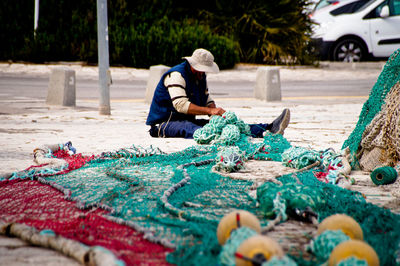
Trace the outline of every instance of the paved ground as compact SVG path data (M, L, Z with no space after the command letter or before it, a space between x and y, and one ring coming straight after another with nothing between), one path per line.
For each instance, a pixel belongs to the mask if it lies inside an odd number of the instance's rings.
M144 124L149 106L141 99L116 99L111 102L112 116L99 115L97 101L89 99L78 100L75 108L46 105L43 100L21 99L20 101L8 102L10 108L15 108L18 112L9 111L0 115L0 142L1 146L0 161L0 172L7 172L21 170L33 164L32 157L33 149L43 144L64 143L71 140L78 152L85 154L95 154L133 145L149 146L154 145L166 152L178 151L195 144L193 140L175 139L152 139L147 132L148 128ZM219 98L218 104L228 110L233 111L247 123L270 122L285 108L290 108L292 114L289 126L285 132L285 136L293 145L307 147L319 150L330 148L340 151L342 145L354 128L366 96L334 96L300 97L285 98L280 102L265 102L250 98ZM28 246L15 239L0 238L0 265L76 265L74 261L58 255L51 251L42 251ZM393 191L399 189L399 181L389 187L375 187L369 177L369 173L354 170L351 175L358 183L350 189L362 191L370 202L396 209L398 205L391 204L398 199ZM281 166L257 164L249 162L247 172L250 178L284 171ZM377 77L381 71L379 67L347 67L346 72L362 73L366 72ZM316 72L312 69L301 68L293 70L297 78L310 77L310 72ZM330 66L330 75L343 76L343 69L334 64ZM146 75L144 70L126 69L126 75ZM35 66L26 66L25 70L35 74ZM230 75L241 75L240 69L235 72L231 70ZM343 77L352 80L356 78L350 74ZM43 75L43 71L37 74Z

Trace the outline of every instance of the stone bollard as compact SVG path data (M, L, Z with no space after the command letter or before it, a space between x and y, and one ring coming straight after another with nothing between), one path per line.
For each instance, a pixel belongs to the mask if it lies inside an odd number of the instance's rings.
M47 96L46 103L51 105L74 106L76 105L76 92L75 71L67 67L54 67L51 71L48 88L48 92Z
M268 101L281 101L281 94L280 75L278 67L258 67L256 75L256 82L254 94L255 98L258 99Z
M150 69L149 77L147 82L145 98L145 103L151 103L152 101L153 95L156 87L159 82L162 75L170 69L170 67L163 65L154 65L156 66L151 66Z

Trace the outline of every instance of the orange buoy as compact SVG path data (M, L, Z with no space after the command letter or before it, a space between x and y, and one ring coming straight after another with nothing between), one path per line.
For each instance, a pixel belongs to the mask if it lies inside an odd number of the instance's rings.
M258 264L260 265L275 256L283 257L284 253L280 245L273 239L266 236L260 235L256 235L245 240L241 244L236 251L235 255L236 259L236 266L250 266Z
M217 237L220 244L223 245L227 240L230 236L232 231L240 227L245 226L250 228L259 233L261 232L261 226L259 221L257 217L253 214L247 211L243 210L239 210L226 214L220 221L217 228Z
M367 261L369 266L378 266L380 265L378 256L374 249L369 245L365 242L360 240L349 240L344 242L343 242L334 248L334 250L332 251L328 262L329 266L333 266L338 264L339 262L352 256L358 259Z
M343 214L336 214L330 216L326 218L320 223L318 227L317 234L318 235L327 230L342 230L344 234L348 236L352 239L364 240L363 239L363 233L362 229L358 223L351 217L347 215Z

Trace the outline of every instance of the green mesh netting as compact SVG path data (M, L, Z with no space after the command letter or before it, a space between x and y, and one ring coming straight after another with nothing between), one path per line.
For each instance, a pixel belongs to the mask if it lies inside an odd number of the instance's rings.
M131 149L124 149L120 151L106 153L101 157L88 163L83 167L66 174L47 177L48 181L63 187L68 198L77 201L81 208L97 206L102 207L108 206L112 212L110 216L114 221L124 221L145 234L146 239L171 247L175 247L175 251L167 256L168 262L180 265L218 265L218 257L222 248L216 239L216 230L220 219L226 214L237 209L248 210L260 219L262 227L269 224L269 213L274 211L275 205L270 203L280 193L282 202L286 205L285 211L290 219L294 209L312 208L320 220L334 213L346 213L359 222L366 236L366 240L378 253L383 265L395 264L400 236L400 221L399 216L377 206L367 203L360 193L342 189L334 185L318 181L313 174L324 170L311 170L283 176L278 179L284 184L280 186L267 182L258 189L258 200L250 195L249 190L254 182L232 179L220 175L212 169L221 146L216 145L194 146L173 154L153 153L153 155L138 157L130 153ZM251 151L245 155L270 160L280 160L280 154L291 145L282 135L267 135L263 142L257 144L246 141L246 137L238 141L242 151ZM301 265L313 265L320 262L317 258L305 262L302 258L292 257Z
M339 266L368 266L368 264L366 260L361 260L353 256L351 256L347 259L345 259L339 262L338 265Z
M341 243L350 239L351 238L342 232L344 231L338 230L327 230L322 233L314 238L311 242L309 246L310 249L312 253L316 256L319 261L327 261L329 258L330 253L332 252L335 247Z
M219 220L227 211L235 209L244 209L257 213L256 200L250 197L247 191L252 182L242 181L231 181L211 171L212 163L202 165L190 164L194 162L213 161L218 149L214 147L192 147L177 153L165 155L157 155L146 157L130 157L114 158L121 156L120 152L115 153L115 157L110 153L105 157L92 161L82 168L64 175L49 177L48 180L54 182L70 191L69 197L80 202L86 206L106 205L114 209L111 216L135 223L136 228L146 233L146 238L172 247L176 247L177 251L168 257L170 262L180 264L197 264L201 265L210 264L215 265L220 249L215 233ZM177 167L185 164L189 164L185 167Z
M148 152L139 152L134 148L105 153L88 163L83 167L68 173L46 177L48 183L64 191L66 198L77 202L80 208L101 207L111 211L108 218L114 221L131 226L144 233L146 239L174 248L175 251L167 256L168 262L180 265L218 265L222 248L216 237L216 229L221 218L226 214L238 209L246 210L257 216L264 228L269 224L274 215L280 214L288 219L295 219L298 210L311 209L320 221L333 214L344 213L354 218L362 227L366 241L375 249L382 265L394 265L400 263L399 245L400 239L400 216L367 202L361 193L343 189L331 183L325 183L318 180L316 175L328 173L327 166L337 165L336 156L327 156L319 167L282 176L277 178L281 185L268 182L258 188L256 198L251 196L250 190L254 183L250 180L233 179L221 175L213 169L221 155L227 157L235 164L236 159L235 154L246 160L252 159L261 160L288 161L299 157L299 151L283 155L292 145L283 136L267 134L261 143L247 137L246 126L231 121L240 121L228 112L225 121L214 117L214 128L202 138L199 143L211 143L210 139L221 139L225 125L231 125L222 139L212 144L193 146L176 153L167 154L152 149ZM353 153L357 150L363 129L378 111L387 92L399 78L399 49L389 60L371 93L370 98L365 104L356 128L343 146L349 146ZM289 257L301 265L320 265L328 254L323 256L313 256L308 261L299 255ZM307 158L298 165L302 167L314 161ZM319 154L316 150L309 154ZM223 150L227 145L232 148Z
M320 201L324 201L326 204L317 204L314 210L319 215L318 220L320 221L329 216L336 213L344 213L354 218L359 223L363 230L364 234L364 240L374 248L380 259L382 265L398 265L400 262L398 253L400 240L400 216L370 203L367 203L362 194L358 192L342 189L336 185L328 184L318 181L314 176L312 170L298 174L294 177L293 175L286 175L278 179L284 184L292 184L299 180L304 187L310 190L321 190L324 192L319 195ZM316 262L321 263L317 258Z
M352 157L352 165L353 167L357 165L357 158L355 157L362 139L362 135L365 129L375 116L380 111L385 99L386 95L395 84L400 81L400 49L397 49L389 58L371 91L368 100L364 104L360 114L359 119L357 123L355 128L348 138L343 144L342 149L349 147Z
M262 266L296 266L297 264L296 262L291 259L291 258L287 256L283 256L282 258L278 258L276 255L269 260L268 261L263 263Z
M267 182L260 186L257 190L257 198L260 203L260 209L266 217L273 217L276 215L276 211L274 209L275 205L274 201L276 198L276 196L279 192L280 198L284 201L286 212L290 212L296 209L303 210L308 207L314 210L323 207L326 203L322 195L324 192L321 188L315 187L309 187L299 184L295 181L296 182L288 182L283 185L279 185L271 182Z
M235 252L244 241L249 238L253 236L257 235L257 232L247 227L240 227L232 232L226 243L223 246L221 251L219 255L219 264L229 266L235 266L236 264Z
M209 122L203 127L196 130L193 135L194 140L199 144L219 143L225 145L233 145L241 138L241 134L244 135L250 135L250 126L237 117L235 113L230 111L226 111L222 116L212 116Z
M235 146L232 147L228 146L226 147L222 147L220 151L218 153L216 158L215 159L216 163L214 167L214 169L218 171L233 172L240 171L238 170L244 169L245 153L240 150L239 147Z

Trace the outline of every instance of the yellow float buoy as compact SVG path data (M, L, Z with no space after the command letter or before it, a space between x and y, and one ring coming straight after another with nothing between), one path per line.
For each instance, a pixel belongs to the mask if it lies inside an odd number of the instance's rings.
M217 228L217 237L220 244L223 245L230 236L231 232L236 229L240 227L245 226L252 229L258 233L262 232L261 231L261 226L259 221L257 217L253 214L247 211L242 210L238 210L230 213L224 216L220 221Z
M351 217L347 215L343 214L336 214L330 216L326 218L320 223L318 227L317 234L318 235L327 230L342 230L344 234L348 236L352 239L364 240L363 239L363 233L362 229L358 223Z
M236 266L250 266L258 264L260 265L275 256L283 257L284 253L280 245L273 239L266 236L260 235L256 235L245 240L241 244L236 251L235 255L236 259Z
M339 262L352 256L358 259L367 261L369 266L379 266L379 259L377 254L373 248L365 242L360 240L350 240L343 242L334 248L329 258L328 265L331 266L337 265Z

